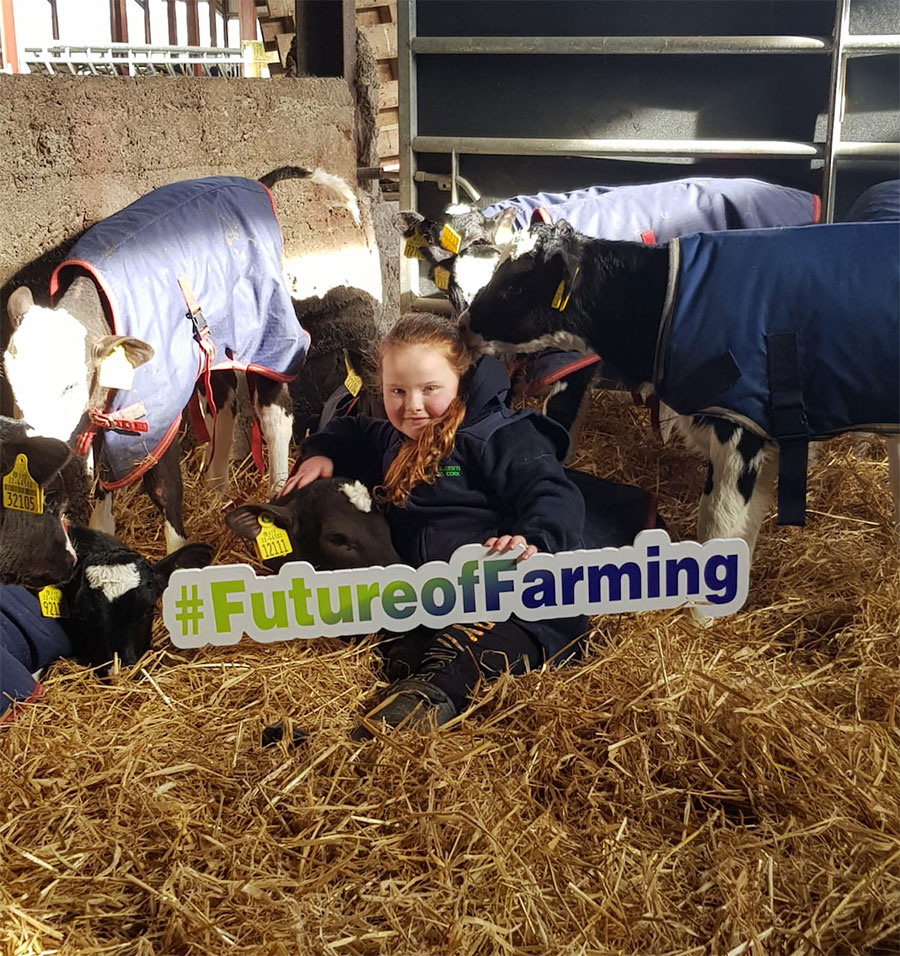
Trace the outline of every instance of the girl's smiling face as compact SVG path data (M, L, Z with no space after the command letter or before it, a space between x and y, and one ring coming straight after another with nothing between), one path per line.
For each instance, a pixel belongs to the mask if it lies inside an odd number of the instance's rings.
M387 416L392 425L408 438L417 438L426 423L443 417L459 390L459 376L442 350L433 346L423 345L392 346L384 350L381 366L383 399Z

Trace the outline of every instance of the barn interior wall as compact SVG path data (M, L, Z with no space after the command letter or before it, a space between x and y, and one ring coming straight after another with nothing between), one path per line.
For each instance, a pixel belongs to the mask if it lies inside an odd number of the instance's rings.
M39 303L47 303L49 274L83 230L158 186L182 179L222 174L258 177L281 165L319 166L355 185L356 167L352 103L347 84L341 79L246 80L0 75L0 128L6 131L0 166L0 307L3 324L2 346L7 338L6 299L14 287L28 283ZM346 209L326 187L301 181L285 181L273 187L289 258L315 266L299 272L296 297L322 293L334 284L356 284L380 297L381 279L370 208L362 202L363 227L357 227Z

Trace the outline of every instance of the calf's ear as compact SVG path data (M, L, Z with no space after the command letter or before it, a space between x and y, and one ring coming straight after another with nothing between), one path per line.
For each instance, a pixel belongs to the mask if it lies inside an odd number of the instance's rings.
M209 544L193 543L184 546L157 562L151 565L153 573L161 589L165 587L173 571L180 568L202 568L208 566L212 560L213 549Z
M410 211L401 211L396 215L395 224L397 228L405 238L411 237L414 233L418 224L424 221L424 217L416 212Z
M65 443L56 439L44 437L25 438L12 442L5 442L0 449L0 470L5 476L12 468L18 454L26 455L30 475L39 486L43 486L54 477L70 458L71 452Z
M134 337L107 335L98 338L94 343L92 349L93 361L98 364L111 355L114 349L121 347L132 368L136 368L151 360L155 351L150 344Z
M7 301L7 312L10 323L10 331L15 330L24 316L34 304L33 296L29 288L22 286L15 289L10 295Z
M513 225L517 214L516 207L510 207L499 211L489 222L487 240L490 244L500 246L511 241L514 231Z
M271 504L248 504L229 511L225 516L225 522L228 528L239 537L254 541L261 530L258 519L260 515L267 515L273 519L277 525L286 529L291 521L292 509L287 506Z

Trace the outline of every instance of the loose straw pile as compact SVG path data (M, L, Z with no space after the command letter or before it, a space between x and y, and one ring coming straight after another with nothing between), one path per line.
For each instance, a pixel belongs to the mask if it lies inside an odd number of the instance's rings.
M102 682L72 662L54 666L42 698L0 734L0 953L17 956L45 953L123 956L430 954L634 954L638 956L896 954L900 941L900 738L898 734L900 579L882 441L847 437L828 444L811 473L809 527L779 530L770 518L757 546L748 603L740 613L699 629L682 610L597 618L583 663L486 686L462 719L427 736L400 731L359 745L347 733L383 689L370 645L324 640L177 651L157 624L154 647L135 671ZM576 464L600 475L656 490L673 539L692 536L704 465L677 445L660 446L650 435L645 412L604 393L594 398ZM220 499L189 478L185 506L190 537L216 544L218 562L253 561L248 548L223 528ZM164 554L160 522L150 502L134 491L117 502L120 536L154 559ZM258 746L264 726L286 718L310 736L298 749ZM241 498L262 499L262 484L245 468L236 477Z

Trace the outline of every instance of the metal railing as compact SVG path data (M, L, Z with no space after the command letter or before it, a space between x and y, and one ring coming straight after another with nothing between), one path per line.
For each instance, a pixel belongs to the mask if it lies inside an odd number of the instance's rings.
M156 75L173 76L196 75L230 77L241 77L244 60L240 49L224 47L207 48L183 46L108 43L86 45L58 44L24 48L23 62L31 73L75 75L129 75L133 76Z

